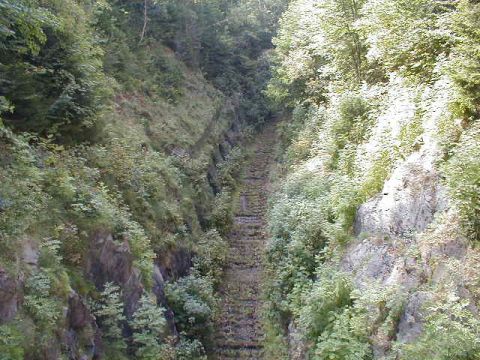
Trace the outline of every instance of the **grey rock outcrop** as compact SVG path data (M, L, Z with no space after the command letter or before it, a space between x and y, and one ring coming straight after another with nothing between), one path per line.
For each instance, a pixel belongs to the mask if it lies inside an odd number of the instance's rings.
M17 280L7 273L6 270L0 267L0 324L12 320L15 316L18 310L19 305L20 301L20 294Z
M165 289L165 281L163 276L158 265L155 265L153 275L153 292L157 299L157 303L162 306L166 309L165 313L165 317L171 334L177 337L178 333L174 320L174 314L172 310L168 308L167 302L164 289Z
M114 282L122 288L123 298L126 316L130 318L137 308L138 302L144 290L140 271L133 266L133 258L127 240L120 243L115 241L110 233L99 231L92 237L90 254L87 261L86 268L87 272L92 280L100 290L106 282Z
M405 297L405 304L395 329L394 337L387 339L380 334L372 337L372 342L375 358L382 358L389 352L390 342L394 340L400 343L411 343L420 336L423 330L424 317L423 306L430 298L431 294L417 290L420 286L428 280L432 272L424 255L419 251L418 236L426 231L437 215L448 209L447 197L441 183L440 176L435 166L435 159L439 157L435 146L430 143L409 156L395 168L390 177L385 183L382 192L362 205L358 209L354 226L354 231L357 238L348 248L341 262L342 269L352 274L356 288L365 289L375 283L384 288L395 288L398 294Z
M444 210L447 206L443 189L440 183L440 177L434 166L432 157L425 152L419 152L411 155L407 160L394 170L393 174L385 184L382 193L378 195L360 207L357 213L355 225L355 234L359 235L363 233L393 236L401 236L413 232L425 230L432 221L436 212Z
M431 299L431 294L427 292L423 292L419 291L412 294L408 300L398 325L397 340L401 343L408 343L413 341L421 335L424 327L424 317L423 306L427 301Z
M67 324L67 329L64 336L70 359L89 360L101 356L102 344L101 333L96 323L96 319L90 311L84 299L76 293L72 292L69 297L68 301Z

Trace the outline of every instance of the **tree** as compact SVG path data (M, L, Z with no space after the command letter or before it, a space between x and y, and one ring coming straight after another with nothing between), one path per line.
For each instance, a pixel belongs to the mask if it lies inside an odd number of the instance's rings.
M5 123L20 131L33 131L43 135L52 134L63 135L64 141L86 137L91 137L87 130L93 128L98 119L98 114L105 105L105 101L109 93L102 67L102 50L98 45L90 25L90 14L74 0L63 1L53 0L42 2L21 0L14 3L9 1L0 3L2 14L0 18L2 44L3 50L0 54L0 76L3 80L0 84L0 92L13 106L13 113L4 115Z
M163 308L157 306L155 297L149 294L144 294L140 300L139 309L136 311L130 324L134 330L133 339L138 348L136 354L139 359L146 360L155 360L159 359L159 354L164 350L163 348L161 339L165 332L165 328L166 322Z
M123 354L127 347L122 335L122 331L123 325L126 319L123 313L123 303L120 297L121 296L120 287L110 282L105 284L104 289L101 294L101 299L94 314L98 317L104 337L108 341L109 355L113 356L120 356Z

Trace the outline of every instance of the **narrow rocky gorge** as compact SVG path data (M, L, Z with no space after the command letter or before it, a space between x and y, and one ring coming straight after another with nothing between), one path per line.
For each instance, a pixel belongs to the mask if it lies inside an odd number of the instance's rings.
M229 238L230 246L230 252L223 282L220 290L222 297L221 309L216 326L217 331L216 342L216 356L217 360L228 359L262 359L262 342L263 336L260 318L260 314L262 306L261 295L262 269L262 254L267 237L265 214L266 210L268 191L268 175L273 161L276 138L275 128L273 124L266 127L257 137L252 147L252 152L246 164L240 189L235 213L234 228Z

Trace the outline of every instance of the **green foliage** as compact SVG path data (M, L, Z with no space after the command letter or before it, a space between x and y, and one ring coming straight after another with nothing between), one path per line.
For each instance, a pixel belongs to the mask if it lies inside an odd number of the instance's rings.
M4 80L0 83L2 94L12 105L12 114L5 114L5 122L17 130L56 135L59 142L67 143L96 140L103 125L101 114L109 105L112 89L143 93L152 98L164 98L175 104L183 96L186 71L175 58L170 46L179 56L193 67L202 69L209 79L228 95L243 94L238 101L242 116L253 122L263 120L270 115L269 105L261 93L270 76L267 61L263 54L264 49L271 47L270 39L275 29L277 18L286 2L243 0L235 4L225 0L202 2L152 1L101 1L86 4L74 0L22 1L17 2L7 1L2 3L1 29L2 49L0 72Z
M478 117L480 113L479 108L480 99L478 95L480 87L480 68L479 64L480 52L480 5L476 2L463 0L458 3L458 11L453 14L452 25L453 30L457 36L457 41L452 53L452 61L449 69L452 77L457 85L461 95L455 100L455 111L461 116L470 120L472 116Z
M369 359L373 359L373 354L367 339L367 335L363 329L355 328L354 322L356 314L351 309L347 309L341 313L333 316L333 323L332 328L321 335L315 349L315 354L311 359L343 359L348 360L361 359L365 360Z
M25 296L25 305L28 311L34 318L42 326L44 331L53 332L58 322L62 318L61 305L52 295L54 296L51 276L45 272L38 272L40 273L32 275L27 281L26 288L28 295ZM47 332L44 336L48 336Z
M318 337L325 333L327 333L331 326L338 321L345 321L342 317L338 318L334 315L344 312L345 309L352 304L351 294L352 290L352 286L347 276L337 272L331 267L323 266L318 275L318 280L310 291L303 293L303 305L299 314L299 323L304 328L309 339L316 341Z
M233 198L243 153L227 145L213 180L206 177L219 142L246 121L261 123L271 115L270 105L262 92L270 76L270 61L264 50L271 48L271 38L287 1L261 0L170 1L116 0L83 1L75 0L0 0L0 179L0 259L9 272L26 274L24 313L32 330L32 342L22 350L12 326L5 332L5 355L40 358L47 342L61 342L62 330L66 325L65 313L72 290L90 302L100 299L95 314L100 325L107 358L122 359L135 352L138 358L159 358L198 359L206 357L203 342L209 335L215 306L214 287L219 281L228 245L211 226L216 226L224 235L232 224ZM152 285L154 260L160 264L180 247L196 254L192 275L168 287L179 325L188 335L163 342L163 310L144 297L130 324L126 321L119 287L108 282L101 296L85 275L85 264L89 263L91 243L99 232L110 235L117 244L123 243L135 270L140 270L142 284L148 293ZM39 252L38 271L24 270L24 251ZM79 330L78 349L84 345L82 336L93 329ZM222 192L214 201L214 192Z
M212 212L210 218L209 222L212 228L216 228L220 233L223 237L228 234L232 228L233 224L233 215L234 211L233 194L231 190L225 187L215 198Z
M227 157L223 162L219 164L218 168L219 174L219 181L222 188L235 189L239 177L241 173L241 164L245 157L245 153L239 147L234 147L227 156Z
M344 75L349 82L358 83L364 80L366 46L361 34L356 28L355 24L360 18L360 12L366 1L364 0L357 1L347 0L328 0L320 3L318 7L321 11L322 19L322 28L325 38L325 50L326 54L330 53L335 60L333 64L336 74L331 74L335 76Z
M24 339L22 332L13 324L5 324L0 326L0 360L20 360L24 359L24 351L23 347Z
M204 234L197 244L198 248L197 254L194 260L194 269L200 274L214 280L214 285L217 285L220 280L223 273L223 268L226 262L228 253L228 244L220 235L217 230L211 230Z
M2 12L0 19L0 23L1 27L0 34L3 49L8 49L12 45L14 50L23 54L27 53L36 54L40 51L40 47L46 42L46 36L42 28L45 26L56 26L57 19L47 9L36 6L31 6L32 4L25 1L3 1L0 5Z
M342 150L343 150L348 146L354 146L364 143L367 132L371 126L371 122L368 117L369 105L365 100L360 97L352 96L347 93L342 98L338 106L338 117L330 129L333 142L330 146L329 152L332 154L332 163L331 165L334 169L341 157ZM351 166L346 165L349 171L351 172Z
M421 114L416 114L416 115L413 121L409 122L402 127L399 135L399 139L400 143L398 147L399 155L403 158L405 158L416 149L417 151L422 144L421 136L423 135L424 131Z
M207 356L205 355L205 351L201 342L197 340L190 340L186 338L181 338L179 343L175 349L175 360L206 360Z
M155 297L145 293L140 300L138 310L134 313L133 318L130 324L134 331L133 340L138 347L136 353L137 359L148 360L158 359L164 350L164 345L160 342L165 333L166 321L164 315L164 309L157 306Z
M384 150L383 152L378 155L378 157L373 164L360 191L362 199L367 199L372 196L378 193L383 187L385 181L390 173L392 166L393 161L392 156L388 151Z
M479 359L480 349L479 335L480 329L480 323L478 319L471 311L467 300L462 300L451 293L446 299L440 299L428 308L430 314L427 318L426 322L425 331L419 339L411 344L398 344L398 352L402 358L415 360L426 359L455 359L474 360Z
M278 181L269 216L271 238L267 250L267 307L266 312L267 348L274 358L286 358L289 342L285 329L297 328L295 333L314 359L372 359L372 346L386 349L393 341L408 293L403 289L377 289L377 285L361 283L362 293L353 291L353 284L341 286L352 275L339 272L348 242L353 236L353 226L359 205L380 194L395 167L425 159L426 154L436 154L438 141L446 154L438 160L451 201L452 209L463 224L463 234L476 243L479 238L478 211L480 140L478 136L479 100L478 78L479 1L385 0L348 1L334 0L297 0L291 2L281 21L275 42L273 77L268 86L267 95L286 110L292 110L292 118L281 125L284 158L283 177ZM427 320L427 327L420 341L409 345L398 344L398 353L385 355L403 359L477 359L478 334L473 315L463 303L458 309L443 307L428 310L436 314Z
M360 359L364 360L373 359L372 351L368 342L367 332L361 327L365 324L355 322L359 316L354 309L347 309L339 314L332 315L332 326L330 330L323 333L318 340L314 355L311 359L324 359L353 360Z
M56 1L52 0L39 5L37 1L27 2L22 1L16 6L8 2L2 5L7 10L2 18L3 27L7 29L6 42L2 51L0 72L4 80L1 85L3 94L14 106L13 113L5 116L6 123L13 127L22 131L35 131L44 134L62 132L66 137L63 141L70 141L74 135L77 141L87 134L78 132L93 128L98 112L104 107L108 89L101 61L102 50L97 46L90 24L89 14L75 1Z
M123 303L121 299L121 295L120 288L112 283L106 283L101 294L101 299L95 310L95 314L99 319L104 338L108 340L107 357L112 359L119 358L123 359L127 346L122 335L122 331L126 318L123 313ZM140 316L146 315L142 312L139 316L138 321L142 320Z
M439 61L448 56L453 38L445 26L448 21L448 14L451 9L451 4L427 0L418 0L412 1L396 0L394 1L369 1L364 9L365 17L362 21L362 29L369 38L371 48L370 52L373 58L385 66L387 71L399 71L406 76L417 77L422 80L427 80L431 78Z
M298 104L307 98L316 103L325 101L326 89L331 81L341 78L344 86L356 85L366 78L366 48L364 36L358 31L355 24L360 17L360 11L365 1L335 0L327 0L319 2L308 0L298 0L290 3L289 8L283 16L278 36L275 40L276 50L274 76L268 87L268 94L276 101L290 106Z
M1 172L0 177L2 184L0 191L2 214L0 218L0 235L2 239L1 244L3 254L11 254L16 252L17 242L13 240L25 233L38 221L38 217L44 212L48 205L49 196L42 191L42 173L35 165L37 159L33 153L25 138L16 138L8 129L2 129L0 135L0 143L3 151L1 159L1 163L5 170Z
M171 307L175 315L175 320L180 331L185 332L189 338L196 338L202 340L208 339L212 330L212 321L216 304L213 287L209 279L190 274L189 276L182 278L175 282L167 284L165 290L169 306Z
M314 107L298 106L294 108L291 121L285 121L280 124L279 129L282 139L282 147L285 148L285 153L286 160L290 163L295 163L299 161L305 161L314 155L313 148L318 137L318 133L325 121L325 113Z
M452 157L442 166L446 177L445 182L452 198L460 214L461 219L467 233L472 240L478 242L480 239L480 176L480 129L478 125L475 125L463 134L458 145L453 152Z

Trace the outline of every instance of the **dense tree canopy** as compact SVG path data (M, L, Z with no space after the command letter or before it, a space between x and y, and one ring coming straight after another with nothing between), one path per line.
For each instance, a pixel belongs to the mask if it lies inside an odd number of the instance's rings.
M265 50L271 47L271 38L275 30L276 19L283 10L284 2L268 1L150 1L124 1L120 0L79 2L73 1L18 1L8 0L1 3L1 35L2 40L1 67L2 76L1 95L11 111L4 115L4 120L15 128L44 134L60 132L74 134L79 139L98 122L98 115L105 106L115 87L114 82L127 90L140 87L147 93L156 93L174 99L181 79L180 73L165 55L163 46L168 46L191 67L201 69L225 94L241 93L247 110L255 103L260 116L266 116L267 108L256 101L268 74L256 74L257 67Z

